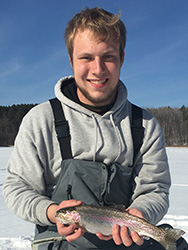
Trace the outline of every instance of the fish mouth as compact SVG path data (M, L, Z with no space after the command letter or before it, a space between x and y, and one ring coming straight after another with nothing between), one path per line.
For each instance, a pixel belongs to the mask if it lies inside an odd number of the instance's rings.
M73 209L75 208L70 208L70 210L62 209L61 209L57 211L55 216L57 220L59 220L61 223L66 224L78 223L80 219L79 213L75 210Z

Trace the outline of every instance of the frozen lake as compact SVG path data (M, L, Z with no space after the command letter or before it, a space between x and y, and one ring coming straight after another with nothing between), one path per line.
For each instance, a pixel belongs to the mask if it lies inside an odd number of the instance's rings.
M185 236L184 236L188 242L188 201L187 197L188 193L188 148L167 148L167 152L169 159L169 163L171 172L172 180L172 185L170 195L170 206L169 210L167 214L161 223L163 222L171 224L173 227L180 228L187 232ZM24 221L18 218L10 211L9 211L4 202L2 195L2 185L4 181L6 173L6 165L13 148L9 148L0 147L0 184L1 188L0 193L0 216L1 220L0 227L0 249L4 250L25 249L30 249L31 241L33 237L34 226L30 223Z

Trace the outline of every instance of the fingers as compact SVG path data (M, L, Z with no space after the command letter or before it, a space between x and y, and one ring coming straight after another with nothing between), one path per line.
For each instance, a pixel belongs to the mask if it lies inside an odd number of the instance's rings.
M112 239L112 235L106 235L108 236L101 234L103 233L98 233L96 234L97 236L100 240L104 240L107 241Z
M76 224L74 224L67 226L62 224L58 222L57 223L57 227L59 234L65 237L67 241L69 241L70 242L75 240L81 237L86 232L82 231L79 227L78 229Z
M112 233L113 239L116 244L119 245L123 242L122 241L120 234L119 226L115 224L114 226L113 224Z
M134 240L132 239L131 238L129 234L128 228L124 226L122 226L120 233L122 241L123 244L128 247L131 246Z
M140 238L140 237L137 233L133 231L132 233L131 231L131 237L134 242L138 245L141 246L144 242L144 240Z
M142 213L142 212L135 208L128 208L130 209L126 209L126 210L128 213L141 218L144 219L145 219Z
M142 245L144 241L142 240L136 232L131 232L131 235L130 235L127 227L123 226L121 228L117 225L113 225L113 230L112 234L114 242L118 245L122 244L122 243L127 247L131 246L134 241L138 246Z
M67 226L63 224L62 224L59 222L56 223L58 231L60 235L66 236L73 233L75 229L76 231L77 227L75 224L74 224Z
M113 225L113 239L116 244L119 245L123 243L124 245L128 247L129 246L131 246L132 242L133 242L130 236L129 235L127 227L123 226L121 227L121 231L118 225Z
M80 201L72 199L73 200L65 200L63 201L59 204L58 209L67 207L71 207L78 206L82 204L82 201Z
M81 237L84 233L80 228L76 229L75 229L73 233L68 235L64 235L64 236L68 242L71 242Z

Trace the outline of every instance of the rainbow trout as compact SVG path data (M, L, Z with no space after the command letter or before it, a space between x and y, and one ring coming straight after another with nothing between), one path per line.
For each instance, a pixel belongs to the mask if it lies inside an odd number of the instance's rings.
M167 250L176 250L176 246L175 242L185 233L184 231L179 229L163 228L157 227L149 223L145 220L138 217L132 215L125 211L123 211L115 207L98 206L88 205L81 205L76 207L62 208L56 212L56 216L57 220L64 224L77 224L77 226L83 228L88 232L95 234L100 232L104 235L108 235L112 234L112 228L113 224L117 224L120 226L124 226L128 227L130 231L136 231L141 237L146 238L152 238L157 241Z

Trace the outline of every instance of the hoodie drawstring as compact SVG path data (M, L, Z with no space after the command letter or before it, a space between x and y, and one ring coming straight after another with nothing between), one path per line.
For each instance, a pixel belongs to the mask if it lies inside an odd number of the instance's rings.
M110 116L110 120L115 131L118 142L119 148L118 146L119 150L118 154L114 161L115 163L117 161L121 154L122 150L122 145L120 136L118 128L117 128L113 119L113 115L111 113Z
M97 125L97 121L95 116L93 114L92 116L94 123L95 138L94 147L93 158L93 162L95 162L96 158L97 145L98 141L98 136Z
M117 161L121 154L122 150L122 145L119 131L115 124L114 119L113 121L113 116L114 115L110 114L110 120L115 132L118 142L118 150L119 148L117 156L114 161L115 162ZM94 122L94 128L95 138L94 147L93 158L93 162L97 161L96 160L97 145L98 141L98 131L97 120L95 116L93 115L92 114L92 118Z

